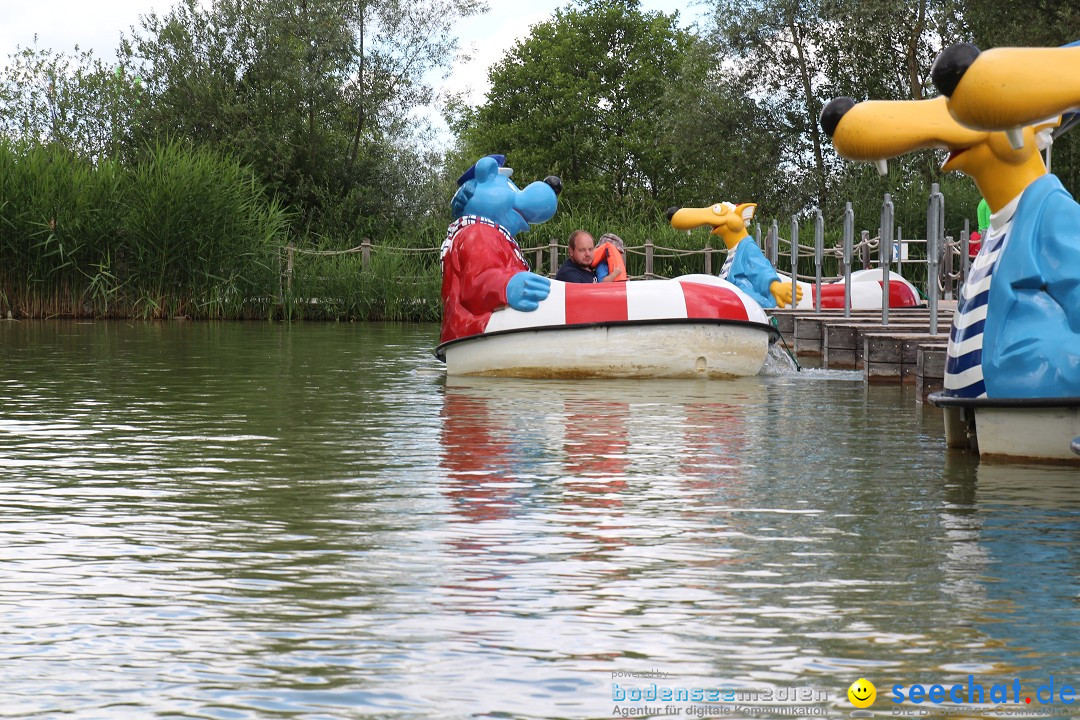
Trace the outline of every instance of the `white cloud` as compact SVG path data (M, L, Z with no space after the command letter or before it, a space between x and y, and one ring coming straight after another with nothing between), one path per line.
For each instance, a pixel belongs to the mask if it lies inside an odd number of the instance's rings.
M570 0L496 0L488 13L459 22L461 45L473 57L467 62L460 63L453 68L449 77L443 86L448 92L464 92L467 103L474 105L481 104L490 86L487 73L489 68L500 61L516 42L527 38L533 25L552 18L556 9L567 7ZM681 23L685 26L699 17L700 13L690 9L690 0L646 0L641 4L645 11L659 10L668 14L679 10Z
M486 15L470 18L460 24L462 48L471 55L471 60L455 65L443 86L447 92L464 93L467 104L476 105L482 103L489 88L488 69L500 61L516 42L527 37L534 25L550 18L558 3L529 3L529 12L522 14L522 10L514 8L514 3L503 2ZM538 5L551 5L543 9L536 9Z
M31 46L37 33L39 47L70 54L77 44L81 50L93 50L98 57L107 61L113 61L122 33L129 33L129 28L140 24L139 17L153 12L164 13L175 4L175 0L31 0L27 2L5 0L0 6L0 64L19 47ZM209 0L202 0L205 6Z

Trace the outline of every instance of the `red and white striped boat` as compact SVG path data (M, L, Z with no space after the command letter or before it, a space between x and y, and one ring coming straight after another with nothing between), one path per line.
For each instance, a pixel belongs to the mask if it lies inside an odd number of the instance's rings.
M551 293L533 313L504 308L493 313L482 334L451 340L436 347L436 356L445 361L448 375L466 375L557 378L564 377L668 378L749 376L757 374L765 363L770 343L780 337L760 306L735 286L712 275L688 275L673 279L596 284L574 284L551 280Z
M878 310L882 308L884 276L880 268L858 270L851 273L851 310ZM922 303L917 289L911 283L894 271L890 273L889 306L893 308L903 308L916 307ZM821 308L826 309L844 309L845 282L841 280L836 282L821 284ZM814 309L815 288L814 284L800 281L798 284L802 290L802 298L795 307L798 309ZM782 273L776 273L782 283L790 283L790 276Z

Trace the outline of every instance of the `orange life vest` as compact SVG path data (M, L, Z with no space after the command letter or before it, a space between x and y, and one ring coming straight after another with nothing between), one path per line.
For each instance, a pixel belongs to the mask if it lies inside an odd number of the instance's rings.
M611 242L604 242L595 249L591 267L595 268L602 262L606 262L608 267L609 275L613 276L613 281L625 281L628 279L622 254Z

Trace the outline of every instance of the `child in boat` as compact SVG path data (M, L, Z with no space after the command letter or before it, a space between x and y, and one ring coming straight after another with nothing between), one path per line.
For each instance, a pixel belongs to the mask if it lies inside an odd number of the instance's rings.
M623 240L618 236L612 233L606 233L600 237L599 243L594 252L591 265L595 269L598 282L620 282L628 279L625 267L625 246Z

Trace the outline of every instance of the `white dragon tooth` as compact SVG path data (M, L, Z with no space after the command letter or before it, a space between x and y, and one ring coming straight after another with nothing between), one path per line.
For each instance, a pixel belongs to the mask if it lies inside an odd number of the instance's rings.
M1014 150L1019 150L1024 147L1023 128L1018 127L1005 130L1006 135L1010 144Z
M881 177L887 176L888 172L888 166L887 159L878 159L875 163L878 173Z

